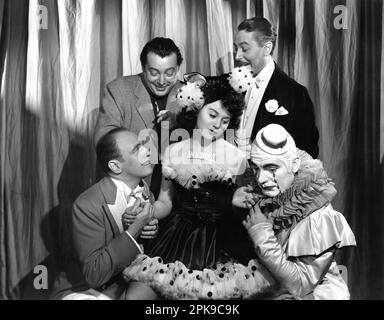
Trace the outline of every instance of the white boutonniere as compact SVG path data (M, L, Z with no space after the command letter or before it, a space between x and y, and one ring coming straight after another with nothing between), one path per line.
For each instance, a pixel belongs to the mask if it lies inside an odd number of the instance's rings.
M273 99L265 103L266 110L271 113L275 113L278 110L279 106L277 100Z
M268 112L273 113L278 116L287 115L288 113L288 111L282 106L279 107L278 101L274 99L271 99L265 103L265 107Z

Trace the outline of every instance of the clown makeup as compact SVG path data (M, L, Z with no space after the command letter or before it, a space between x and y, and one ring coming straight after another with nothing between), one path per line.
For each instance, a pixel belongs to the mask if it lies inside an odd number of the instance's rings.
M277 158L271 158L258 161L253 160L251 163L251 167L255 175L256 180L263 194L268 197L275 197L284 192L292 185L294 178L294 172L287 167L284 162Z

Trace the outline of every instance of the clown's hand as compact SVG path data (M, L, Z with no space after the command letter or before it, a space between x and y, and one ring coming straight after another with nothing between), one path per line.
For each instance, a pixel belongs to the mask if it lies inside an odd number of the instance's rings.
M271 223L263 214L258 204L252 208L246 218L243 222L244 227L248 230L253 226L259 223L267 222Z
M256 203L256 198L254 194L252 193L253 191L253 187L249 185L247 186L241 187L235 191L235 192L232 199L232 204L233 206L238 208L249 209L253 207Z

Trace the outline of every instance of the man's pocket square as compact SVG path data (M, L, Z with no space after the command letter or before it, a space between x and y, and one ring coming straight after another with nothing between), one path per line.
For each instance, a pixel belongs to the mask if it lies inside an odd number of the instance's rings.
M275 113L275 115L280 116L289 114L289 113L285 108L281 106Z

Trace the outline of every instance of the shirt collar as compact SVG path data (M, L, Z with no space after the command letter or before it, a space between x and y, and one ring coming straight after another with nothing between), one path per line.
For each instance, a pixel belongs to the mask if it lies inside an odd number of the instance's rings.
M275 67L274 61L271 56L270 58L269 56L269 60L262 70L259 73L256 77L256 79L260 81L264 81L269 80L272 75L273 71L274 73Z
M114 183L119 191L121 191L128 199L132 194L141 193L143 192L144 186L140 186L140 183L132 192L132 190L127 184L120 180L113 178L110 179L114 182Z

